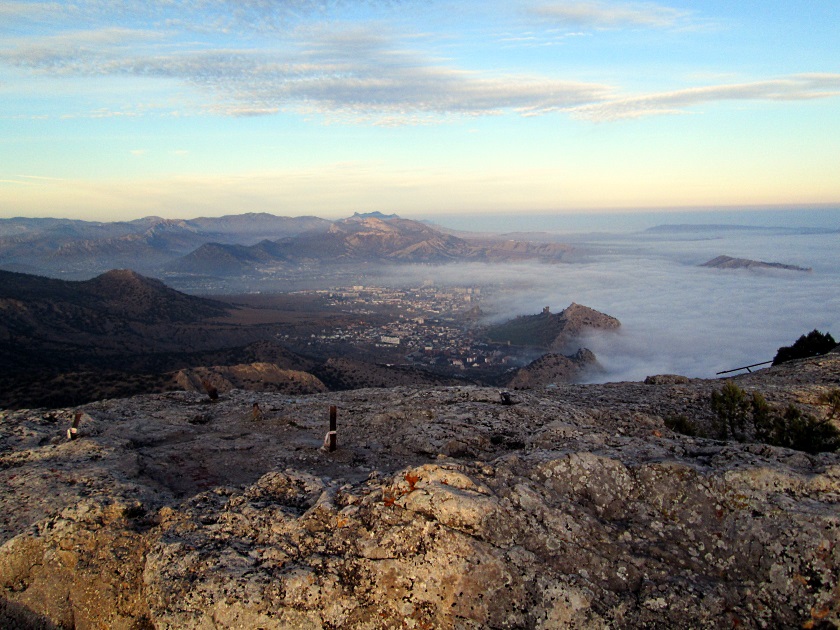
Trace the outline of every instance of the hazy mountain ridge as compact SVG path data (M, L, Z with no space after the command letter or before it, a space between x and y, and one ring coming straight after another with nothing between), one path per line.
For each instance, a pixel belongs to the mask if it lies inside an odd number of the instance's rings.
M326 231L308 232L276 241L267 241L247 247L214 243L203 246L169 265L168 270L211 275L245 273L256 265L316 263L324 265L336 265L356 263L423 263L442 264L462 261L507 262L534 260L553 262L560 261L570 248L562 244L519 241L463 238L420 222L400 218L395 215L370 216L357 214L347 219L333 222Z
M165 265L207 243L216 242L238 245L252 245L267 238L277 239L313 230L325 229L332 222L316 217L285 217L262 213L248 213L219 217L206 217L187 220L147 217L133 221L108 223L61 219L36 219L22 218L0 219L0 266L38 270L42 273L59 274L92 275L112 268L127 266L146 273L158 271Z
M130 267L149 275L160 275L166 272L223 277L252 274L262 267L306 264L333 265L367 263L389 264L420 263L440 264L463 261L505 262L532 260L557 263L569 252L570 246L538 241L463 237L424 223L381 213L356 214L344 220L329 221L315 217L284 217L254 213L213 218L176 220L148 217L134 221L110 223L44 219L0 219L0 264L8 269L70 277L84 277L116 267Z

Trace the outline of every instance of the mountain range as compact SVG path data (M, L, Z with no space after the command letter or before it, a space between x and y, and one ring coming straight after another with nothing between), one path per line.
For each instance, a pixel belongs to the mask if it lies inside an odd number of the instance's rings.
M334 265L368 263L443 263L463 261L507 262L524 260L559 261L569 252L569 246L553 243L484 238L463 238L425 223L379 213L357 214L349 218L332 222L314 217L280 217L268 214L248 214L188 220L173 220L150 217L134 221L107 223L49 219L0 219L0 269L79 279L88 278L113 268L127 267L151 276L162 277L166 274L187 274L217 277L248 275L266 267L310 265Z
M269 235L274 238L283 238L306 232L326 229L331 222L315 217L284 217L263 213L247 213L213 218L200 218L189 220L175 220L151 217L125 222L95 222L65 219L33 218L0 219L0 267L9 270L79 278L85 278L115 268L128 267L144 273L156 273L166 264L210 242L248 246L259 242Z

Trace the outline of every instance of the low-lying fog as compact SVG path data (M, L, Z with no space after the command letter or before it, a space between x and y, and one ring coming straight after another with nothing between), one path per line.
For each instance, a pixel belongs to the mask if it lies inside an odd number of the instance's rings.
M556 313L575 301L618 318L623 323L620 332L592 334L584 343L596 354L606 371L597 381L641 380L652 374L675 373L693 377L713 377L718 372L772 359L778 347L792 344L800 335L816 328L840 339L840 270L838 263L840 233L810 233L806 231L709 229L700 231L591 236L580 241L570 263L550 265L460 265L449 268L414 268L419 277L459 284L502 284L506 290L491 293L482 301L482 308L496 320L539 312L546 304ZM814 271L708 269L699 265L720 255L808 267Z

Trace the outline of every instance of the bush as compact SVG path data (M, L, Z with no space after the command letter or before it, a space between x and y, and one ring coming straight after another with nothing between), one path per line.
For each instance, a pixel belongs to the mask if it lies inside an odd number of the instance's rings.
M716 421L713 427L714 432L719 439L728 439L732 438L743 442L747 436L747 425L750 418L751 403L744 390L731 382L726 382L720 392L712 392L711 399L711 407L716 416Z
M840 390L834 390L820 396L820 402L829 406L830 411L826 418L821 420L810 414L806 414L791 403L783 412L771 406L761 394L756 392L748 396L746 392L732 382L727 382L719 392L713 392L711 396L711 407L716 417L713 429L719 439L734 439L740 441L753 440L772 445L785 447L810 453L840 451L840 430L831 422L840 408Z
M806 335L803 335L791 346L780 347L771 364L775 365L795 359L817 356L828 353L836 347L837 343L833 338L830 333L822 333L815 329Z
M829 451L837 451L840 447L840 432L828 419L820 421L811 414L804 414L793 405L789 405L782 416L785 429L780 445L797 450L804 451L812 454Z
M696 425L684 415L664 417L664 423L666 427L675 432L690 436L698 436L698 431Z

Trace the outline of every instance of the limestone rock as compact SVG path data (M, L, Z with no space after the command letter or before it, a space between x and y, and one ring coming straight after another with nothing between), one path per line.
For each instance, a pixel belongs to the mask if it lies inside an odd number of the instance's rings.
M477 387L395 388L298 396L230 390L211 405L202 394L184 392L99 402L84 406L79 439L69 442L62 437L73 412L14 411L0 414L0 480L9 491L1 496L0 627L228 628L377 628L836 627L840 622L840 454L813 455L759 444L729 443L674 434L662 422L667 413L701 420L718 380L555 387L515 392L516 405L501 405L497 391ZM737 380L742 387L764 391L772 402L794 399L807 406L840 377L840 353L758 371ZM338 407L338 451L321 450L330 404ZM258 421L249 412L255 400L265 412Z
M318 378L306 372L281 368L273 363L257 362L256 363L228 366L202 367L181 370L174 377L175 382L185 391L204 392L204 382L208 383L222 393L235 389L246 389L254 391L272 391L295 395L326 392L327 388Z
M574 382L580 378L581 374L588 370L598 369L598 364L594 353L587 349L581 348L575 353L568 356L552 353L543 355L526 366L516 371L515 376L507 383L509 388L517 389L543 386L551 384Z
M592 330L615 330L620 328L620 321L615 318L580 304L573 303L558 314L552 314L549 307L545 307L540 314L518 317L502 324L491 326L486 332L488 338L497 342L543 349L553 352L573 352L578 349L575 344L581 335Z

